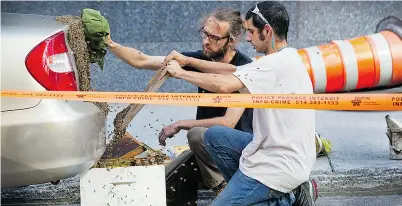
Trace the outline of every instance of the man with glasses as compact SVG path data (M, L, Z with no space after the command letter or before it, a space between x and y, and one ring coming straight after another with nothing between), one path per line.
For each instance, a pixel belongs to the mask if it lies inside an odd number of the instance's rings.
M203 177L204 184L206 188L211 189L217 192L223 188L226 184L221 173L207 152L204 145L204 133L208 127L219 125L237 129L248 133L252 133L252 121L253 109L235 108L201 107L197 107L196 120L182 120L174 123L163 128L159 135L159 143L164 146L166 138L170 138L181 130L188 130L187 135L189 145L194 154ZM244 65L253 61L235 48L238 38L244 33L243 22L240 15L240 11L229 9L219 9L206 16L202 23L202 27L199 31L202 38L202 50L191 52L183 52L181 56L176 55L176 60L185 61L187 66L183 67L186 70L196 72L206 72L228 74L236 71L231 69L227 70L216 68L201 70L192 67L192 63L198 59L228 63L237 66ZM110 51L119 58L135 68L156 70L162 68L165 57L161 56L149 56L133 48L126 47L113 42L109 35L107 42ZM204 93L211 93L211 91L199 87L197 92ZM182 59L183 55L190 58Z
M314 205L317 197L315 181L311 181L309 177L314 165L316 157L315 148L315 111L308 109L293 109L255 108L253 115L253 134L222 126L212 126L205 132L204 137L206 148L222 173L228 183L224 190L217 197L211 205ZM195 68L206 70L217 68L224 70L235 70L234 74L219 74L197 73L183 70L180 65L180 60L174 60L176 55L174 52L165 59L166 68L172 76L189 82L207 90L219 93L229 93L235 91L254 94L313 94L313 87L306 68L296 49L288 46L287 41L287 35L289 24L289 17L285 7L277 2L265 1L253 6L247 13L245 19L247 34L246 40L250 42L258 53L262 53L266 55L253 62L242 66L237 66L218 62L198 61L192 64Z

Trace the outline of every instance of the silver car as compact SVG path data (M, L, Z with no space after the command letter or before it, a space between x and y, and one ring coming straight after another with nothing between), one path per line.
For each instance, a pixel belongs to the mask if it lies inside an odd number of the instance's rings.
M45 99L7 98L1 97L1 188L17 187L34 184L56 181L74 176L89 169L104 153L106 141L106 117L98 107L91 103ZM1 90L21 90L42 91L46 90L61 91L78 90L79 84L75 61L67 40L68 26L54 21L53 17L33 15L1 13L1 31Z

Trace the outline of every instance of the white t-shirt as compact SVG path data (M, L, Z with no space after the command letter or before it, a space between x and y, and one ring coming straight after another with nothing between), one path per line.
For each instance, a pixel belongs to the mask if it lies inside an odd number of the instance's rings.
M243 151L241 156L239 169L246 175L259 181L270 188L285 193L289 192L304 182L307 181L312 170L316 159L315 138L315 110L299 109L254 108L253 117L253 130L254 136L252 141ZM242 89L241 93L262 94L313 94L313 89L311 80L300 56L295 48L286 48L281 51L270 55L265 56L249 64L238 67L234 75L240 79L246 87L246 89Z

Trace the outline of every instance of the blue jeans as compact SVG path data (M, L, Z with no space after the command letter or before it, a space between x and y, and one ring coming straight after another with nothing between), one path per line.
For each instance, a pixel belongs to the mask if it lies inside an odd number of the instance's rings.
M224 190L220 193L212 203L211 206L232 205L278 205L283 206L292 205L295 198L293 193L282 193L275 190L271 189L258 181L247 176L239 170L239 162L242 151L251 141L254 135L230 128L219 126L214 126L207 130L204 135L204 141L206 149L223 175L227 183L228 183Z

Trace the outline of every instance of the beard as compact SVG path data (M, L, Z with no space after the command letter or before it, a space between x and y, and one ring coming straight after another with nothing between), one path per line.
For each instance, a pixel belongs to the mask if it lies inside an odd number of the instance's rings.
M226 43L224 46L217 51L211 51L211 50L207 52L205 48L204 46L203 48L202 55L204 58L213 60L218 61L222 59L228 51L229 47Z

